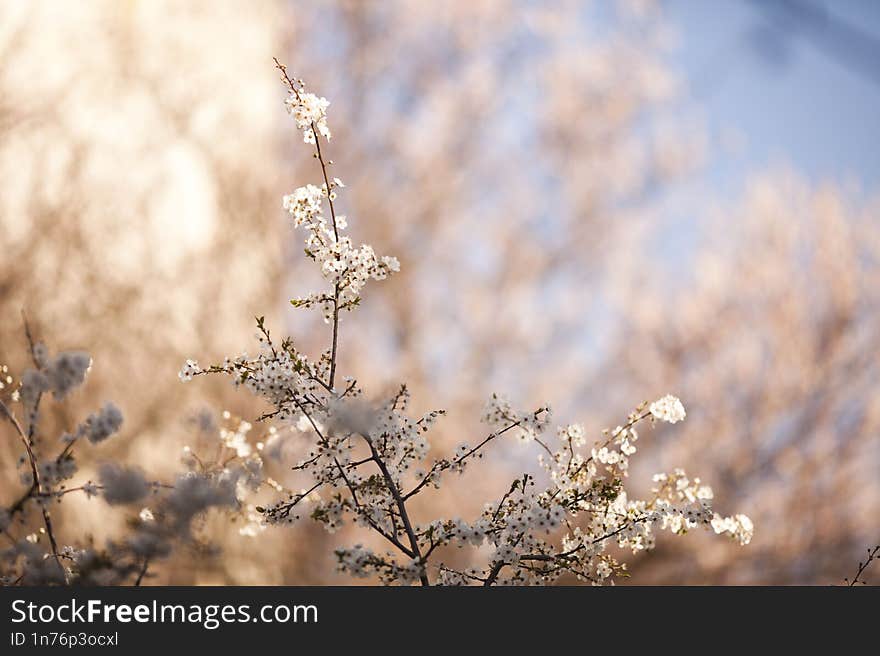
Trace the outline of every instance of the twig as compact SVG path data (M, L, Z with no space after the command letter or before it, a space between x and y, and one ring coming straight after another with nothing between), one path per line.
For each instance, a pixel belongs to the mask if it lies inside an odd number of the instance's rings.
M854 578L850 581L845 578L844 581L850 588L860 583L866 586L867 582L858 580L867 569L871 562L876 559L880 559L880 544L872 548L868 548L868 558L863 562L859 562L858 570Z
M4 402L0 399L0 408L15 428L25 448L30 466L32 477L32 488L41 496L45 494L40 478L35 455L31 446L29 437L25 433L18 420ZM45 505L41 503L41 511L53 555L66 583L68 582L67 573L60 560L56 540L50 515Z
M462 463L476 453L490 442L511 430L521 425L524 420L520 420L510 424L499 431L491 433L476 446L472 448L462 455L452 460L441 460L437 461L414 488L402 496L404 501L420 492L432 479L436 473L444 471ZM532 413L536 417L547 410L544 407Z
M416 557L416 553L404 546L396 536L390 534L379 526L367 513L363 512L361 503L359 501L356 489L347 476L344 468L335 457L333 459L342 479L345 483L348 489L355 507L358 512L368 523L374 530L385 538L406 555L411 558ZM330 447L329 442L320 430L311 416L300 402L294 396L293 401L300 411L307 419L316 433L323 446L329 450Z
M143 564L141 568L135 581L134 586L140 586L142 581L146 574L149 564L149 558L145 557Z
M382 474L387 486L393 497L397 506L404 528L409 540L413 558L419 560L423 567L420 576L420 580L423 586L429 586L430 584L424 565L424 559L421 553L418 541L414 531L406 509L405 502L384 461L376 450L372 440L366 436L362 435L368 444L373 457Z

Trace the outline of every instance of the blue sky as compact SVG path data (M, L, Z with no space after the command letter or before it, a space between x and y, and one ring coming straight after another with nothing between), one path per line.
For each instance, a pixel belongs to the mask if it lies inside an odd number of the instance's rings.
M706 181L718 193L737 192L746 172L787 164L814 182L832 179L841 183L856 183L864 191L876 190L880 183L880 62L875 55L880 51L857 51L849 46L854 39L842 39L829 46L821 31L811 31L788 20L776 20L781 14L772 9L780 0L665 0L666 13L676 30L679 43L673 59L690 88L692 112L698 114L716 140L722 133L741 136L743 149L737 157L710 156ZM802 3L828 13L836 26L843 24L880 42L880 2L868 0L788 0L793 6ZM844 58L852 56L854 63L840 62L841 45Z

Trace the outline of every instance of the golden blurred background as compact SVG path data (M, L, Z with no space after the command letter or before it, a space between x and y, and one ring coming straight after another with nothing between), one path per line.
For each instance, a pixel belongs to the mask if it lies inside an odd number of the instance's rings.
M283 106L274 55L330 102L330 156L347 187L340 200L355 237L401 259L402 274L368 289L363 307L342 323L341 368L377 396L406 381L413 393L413 411L444 407L450 412L437 429L438 451L482 433L478 410L493 391L505 391L523 408L551 402L559 422L581 421L593 435L620 422L637 403L671 392L689 408L685 424L645 432L630 481L637 491L649 487L651 473L681 466L713 485L721 512L744 511L756 522L755 538L747 549L703 534L660 540L656 551L631 561L634 584L830 584L851 576L866 547L880 540L880 383L877 366L880 341L880 226L876 196L831 182L817 184L788 166L754 170L736 199L699 197L700 213L685 225L670 218L668 198L714 159L730 155L680 110L690 91L673 62L676 38L661 4L474 0L442 2L176 2L128 0L65 3L4 1L0 11L0 359L17 372L27 366L21 309L52 349L82 348L95 358L89 381L72 403L47 406L55 426L71 426L104 400L113 399L126 415L123 432L82 463L86 474L102 459L121 458L168 477L197 432L193 419L206 409L255 419L265 408L217 379L181 386L176 375L186 357L215 362L255 346L253 316L265 314L274 334L291 334L301 349L317 354L326 344L326 327L286 302L318 285L283 212L280 197L319 174ZM219 514L202 527L221 547L220 553L183 552L163 564L152 584L347 584L333 571L332 548L354 538L304 525L244 537ZM420 519L476 513L481 499L500 495L535 455L509 443L489 468L421 501ZM101 502L69 499L58 523L105 540L123 522ZM1 503L18 495L17 444L10 435L0 443Z

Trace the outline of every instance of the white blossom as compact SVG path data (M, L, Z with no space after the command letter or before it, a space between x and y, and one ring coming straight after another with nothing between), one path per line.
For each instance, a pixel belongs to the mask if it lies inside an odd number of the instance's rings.
M659 420L674 424L685 419L686 413L683 405L677 397L671 395L667 395L652 403L649 408L651 415Z
M315 136L312 128L317 131L319 135L329 140L332 136L326 122L326 110L330 103L326 99L307 92L303 89L299 89L292 92L285 102L288 112L294 117L298 129L302 130L305 143L311 144L315 142Z
M754 534L754 526L750 518L743 514L737 514L731 517L723 517L716 513L711 520L711 525L716 534L727 534L742 545L749 544Z
M196 375L202 373L202 371L199 367L197 361L187 359L179 374L180 381L186 382L192 379Z

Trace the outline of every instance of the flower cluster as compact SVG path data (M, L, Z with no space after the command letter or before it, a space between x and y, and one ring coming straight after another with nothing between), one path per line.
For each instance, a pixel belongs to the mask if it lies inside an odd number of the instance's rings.
M23 490L9 507L0 507L0 528L12 544L0 552L0 583L35 584L140 584L154 562L171 554L176 544L197 542L192 529L195 520L213 508L233 513L245 512L240 500L263 484L262 463L245 440L251 425L244 422L216 434L222 446L217 455L224 461L191 463L170 485L150 480L140 468L107 461L98 466L96 479L67 485L80 472L77 457L79 444L86 442L95 448L121 430L123 413L111 402L91 414L73 430L58 435L56 453L50 453L52 444L39 420L39 406L48 391L61 401L84 382L92 361L88 354L79 351L63 352L52 358L41 343L30 346L34 367L23 372L17 385L7 366L1 367L3 385L0 389L0 419L13 429L24 451L19 461ZM104 548L96 548L86 535L64 544L53 521L54 510L71 493L81 493L88 498L100 498L110 506L125 508L134 514L128 521L128 531L122 538L109 541Z
M569 577L598 584L626 575L626 564L619 561L614 547L635 553L653 548L656 529L681 534L698 527L713 529L745 544L752 538L752 524L743 514L725 518L711 510L712 489L680 470L656 476L653 496L647 499L631 499L624 486L639 437L636 426L645 420L678 423L687 415L681 402L672 395L638 407L624 423L589 445L583 424L560 426L553 441L547 436L550 419L549 405L527 412L515 410L505 398L494 394L482 415L491 432L480 439L461 443L452 455L430 460L429 430L443 414L439 409L414 418L406 413L409 394L405 385L386 399L369 403L355 380L345 378L345 386L336 386L339 311L357 306L366 279L381 279L399 268L396 258L377 258L371 246L354 247L340 232L347 224L333 206L340 180L330 181L319 138L330 138L326 123L326 101L306 92L301 80L292 80L278 63L290 95L286 103L321 166L324 185L305 185L283 199L296 227L307 230L306 251L333 289L292 301L298 307L319 307L332 327L330 347L313 362L295 348L290 338L276 344L261 317L257 321L260 352L255 358L244 355L204 369L189 359L179 374L183 381L202 374L225 374L273 406L261 419L275 419L286 435L297 435L305 454L292 468L307 480L299 491L287 490L273 481L268 486L284 495L267 505L252 506L259 515L259 531L271 524L289 524L307 516L332 533L349 523L364 529L387 550L382 551L360 544L335 550L338 569L357 577L373 577L385 584L542 584ZM482 513L470 520L455 518L417 522L412 513L412 498L455 480L488 452L512 436L539 449L540 477L527 473L513 480L501 497L485 504ZM241 424L236 431L221 433L224 445L239 463L268 452L266 441L254 446L246 439L251 424ZM482 562L457 566L463 548L470 547ZM252 490L259 490L259 474L256 470ZM279 441L277 428L270 439Z
M306 308L320 307L326 322L338 325L340 311L353 309L359 302L361 290L369 279L382 280L392 273L400 271L397 258L388 256L378 257L372 248L366 244L356 247L350 237L340 234L347 226L347 217L337 214L334 205L339 189L345 186L339 178L329 178L328 168L333 162L324 159L318 138L330 139L331 134L326 121L326 109L330 102L307 91L302 80L290 78L283 66L277 64L290 94L285 103L289 113L293 115L298 129L302 130L306 143L315 145L315 156L321 164L323 183L319 185L308 184L283 197L283 207L291 216L295 227L307 230L305 254L317 263L323 276L332 285L329 291L311 294L291 301L294 306ZM325 201L329 210L329 219L324 213Z
M103 441L120 430L123 419L122 413L112 402L108 402L100 411L91 414L72 436L63 436L62 439L66 441L73 441L84 435L91 443L95 444Z
M648 500L630 499L622 484L628 472L628 458L635 452L636 424L652 414L640 407L630 417L627 424L611 431L587 453L578 450L585 442L583 426L576 424L560 427L557 432L559 448L553 451L540 438L535 438L545 450L540 457L549 484L542 489L529 474L515 481L499 501L487 504L481 517L466 532L458 528L458 534L473 542L473 537L483 535L493 548L487 567L458 570L441 564L441 581L448 584L547 584L565 575L598 584L625 572L625 566L608 550L611 545L637 553L654 547L654 529L682 533L698 526L715 528L717 522L741 522L742 531L728 531L743 545L752 538L747 517L723 518L711 511L712 491L697 479L690 481L680 469L673 476L659 475L654 480L662 483Z
M551 412L549 404L544 406L542 410L536 413L517 413L505 397L494 393L485 407L482 416L483 421L491 427L500 430L515 430L520 440L527 442L533 440L547 429Z
M22 374L20 387L17 391L17 397L22 401L27 412L26 422L34 425L37 421L37 410L40 399L44 393L51 392L56 400L62 400L74 389L82 384L91 365L91 358L88 353L77 351L62 352L53 358L49 356L48 349L41 343L32 345L31 354L35 367L27 369Z
M322 274L332 287L329 292L315 293L290 301L294 306L308 308L315 306L321 307L326 321L331 321L340 310L351 310L359 301L361 291L368 280L382 280L392 273L399 271L400 265L396 258L389 256L378 257L371 246L365 244L356 249L350 237L338 234L347 227L346 217L336 215L332 211L329 223L322 210L324 201L331 203L337 198L334 189L343 186L337 177L332 181L319 187L312 185L301 187L283 198L283 207L291 215L295 227L303 227L307 232L305 253L319 265Z
M110 505L135 503L142 500L149 492L150 487L144 475L139 469L123 467L114 463L106 463L99 469L99 477L103 491L103 497Z
M656 419L674 424L685 419L686 413L681 401L677 398L671 395L667 395L651 404L649 409L651 413Z
M329 140L331 136L327 123L326 110L330 103L326 98L320 97L306 91L301 80L297 80L295 84L290 86L290 94L285 103L287 110L294 118L297 126L303 133L304 142L308 144L315 144L318 135Z
M754 527L753 523L749 517L743 514L737 514L732 517L725 517L715 514L711 521L711 525L715 532L719 534L727 534L735 539L741 544L747 544L751 541L754 531Z
M81 550L69 545L61 547L52 520L52 510L68 493L82 491L88 496L96 496L102 488L90 482L71 487L65 484L79 472L75 447L84 438L94 446L120 431L123 421L122 413L112 402L93 413L70 433L63 433L58 440L62 446L52 455L40 424L40 403L49 391L57 401L63 400L84 382L91 365L91 358L87 353L79 351L65 351L52 358L44 344L32 342L30 328L25 325L33 367L24 371L17 386L6 399L0 396L0 416L15 432L23 450L19 463L21 470L20 479L24 489L10 507L0 509L0 525L13 544L11 548L0 553L0 578L31 584L61 583L83 580L73 564ZM38 523L39 529L17 538L18 527L27 529ZM11 386L13 379L4 366L5 386Z

